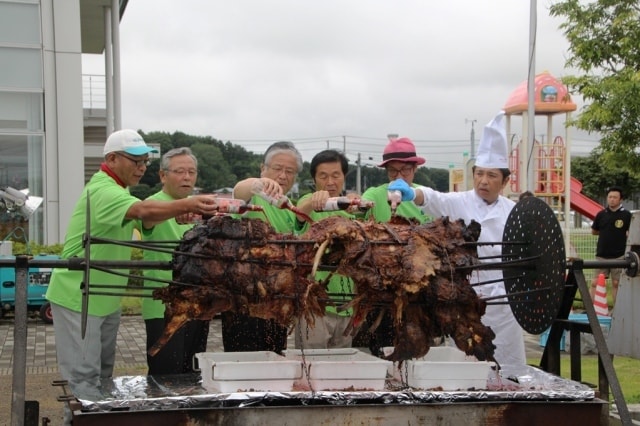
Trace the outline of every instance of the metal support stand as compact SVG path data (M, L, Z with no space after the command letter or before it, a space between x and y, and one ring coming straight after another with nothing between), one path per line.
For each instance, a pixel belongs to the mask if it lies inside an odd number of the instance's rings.
M26 365L27 320L27 291L28 261L29 257L25 255L21 255L16 257L15 269L16 273L15 302L14 337L13 364L11 426L24 426L25 414Z
M598 354L599 364L599 389L601 398L608 401L610 387L621 420L624 425L632 425L632 419L622 392L613 364L613 357L610 353L593 304L582 268L582 260L575 260L567 277L564 298L557 319L552 323L548 338L541 361L540 366L543 370L560 375L560 339L567 328L571 333L571 380L581 381L579 343L579 332L585 332L593 334ZM568 319L572 303L578 290L582 297L589 324L579 323Z

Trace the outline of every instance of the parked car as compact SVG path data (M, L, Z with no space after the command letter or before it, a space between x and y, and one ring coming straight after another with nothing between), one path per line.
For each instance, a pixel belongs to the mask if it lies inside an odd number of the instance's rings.
M51 277L52 269L34 267L28 269L27 286L27 308L32 311L37 311L41 319L47 323L53 323L50 303L45 298L45 294ZM9 312L14 311L15 307L15 267L0 267L0 318ZM48 259L59 259L59 256L51 255L38 255L33 258ZM0 256L4 259L11 258L15 259L15 256Z

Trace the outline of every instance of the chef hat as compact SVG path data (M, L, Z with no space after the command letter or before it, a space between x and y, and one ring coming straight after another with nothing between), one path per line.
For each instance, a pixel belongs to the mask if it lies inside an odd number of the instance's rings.
M508 168L508 156L506 132L504 122L504 111L501 111L494 119L485 126L479 144L475 165L484 168Z

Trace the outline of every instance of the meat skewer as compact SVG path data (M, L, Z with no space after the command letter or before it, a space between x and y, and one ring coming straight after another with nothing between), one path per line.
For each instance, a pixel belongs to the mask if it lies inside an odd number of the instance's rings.
M479 264L475 243L480 233L480 225L475 222L469 224L444 218L422 225L397 217L387 224L354 221L341 217L331 217L313 224L305 234L298 237L276 233L264 221L217 216L187 232L175 253L173 263L175 281L198 284L190 287L171 285L154 291L154 297L165 301L167 325L163 336L149 352L154 355L180 326L192 319L211 319L218 313L229 310L266 319L274 319L284 326L292 327L298 317L304 316L312 326L314 317L323 315L329 297L323 285L312 278L319 265L335 268L335 272L352 278L357 288L355 297L347 304L355 309L349 332L356 333L367 314L373 307L382 305L391 311L396 331L394 351L387 359L401 361L426 355L433 338L449 334L461 350L482 360L493 360L493 332L479 321L486 307L469 284L470 267Z

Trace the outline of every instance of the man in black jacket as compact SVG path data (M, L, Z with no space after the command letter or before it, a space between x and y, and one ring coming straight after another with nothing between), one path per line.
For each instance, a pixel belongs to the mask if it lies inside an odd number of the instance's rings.
M622 206L623 194L622 189L617 186L612 186L607 191L607 202L608 206L597 214L592 224L592 234L598 236L596 255L597 260L614 259L621 259L625 256L626 244L631 218L631 213ZM590 293L593 299L597 284L597 276L602 273L611 278L613 303L615 306L620 276L623 269L615 268L604 268L596 271L593 279Z

